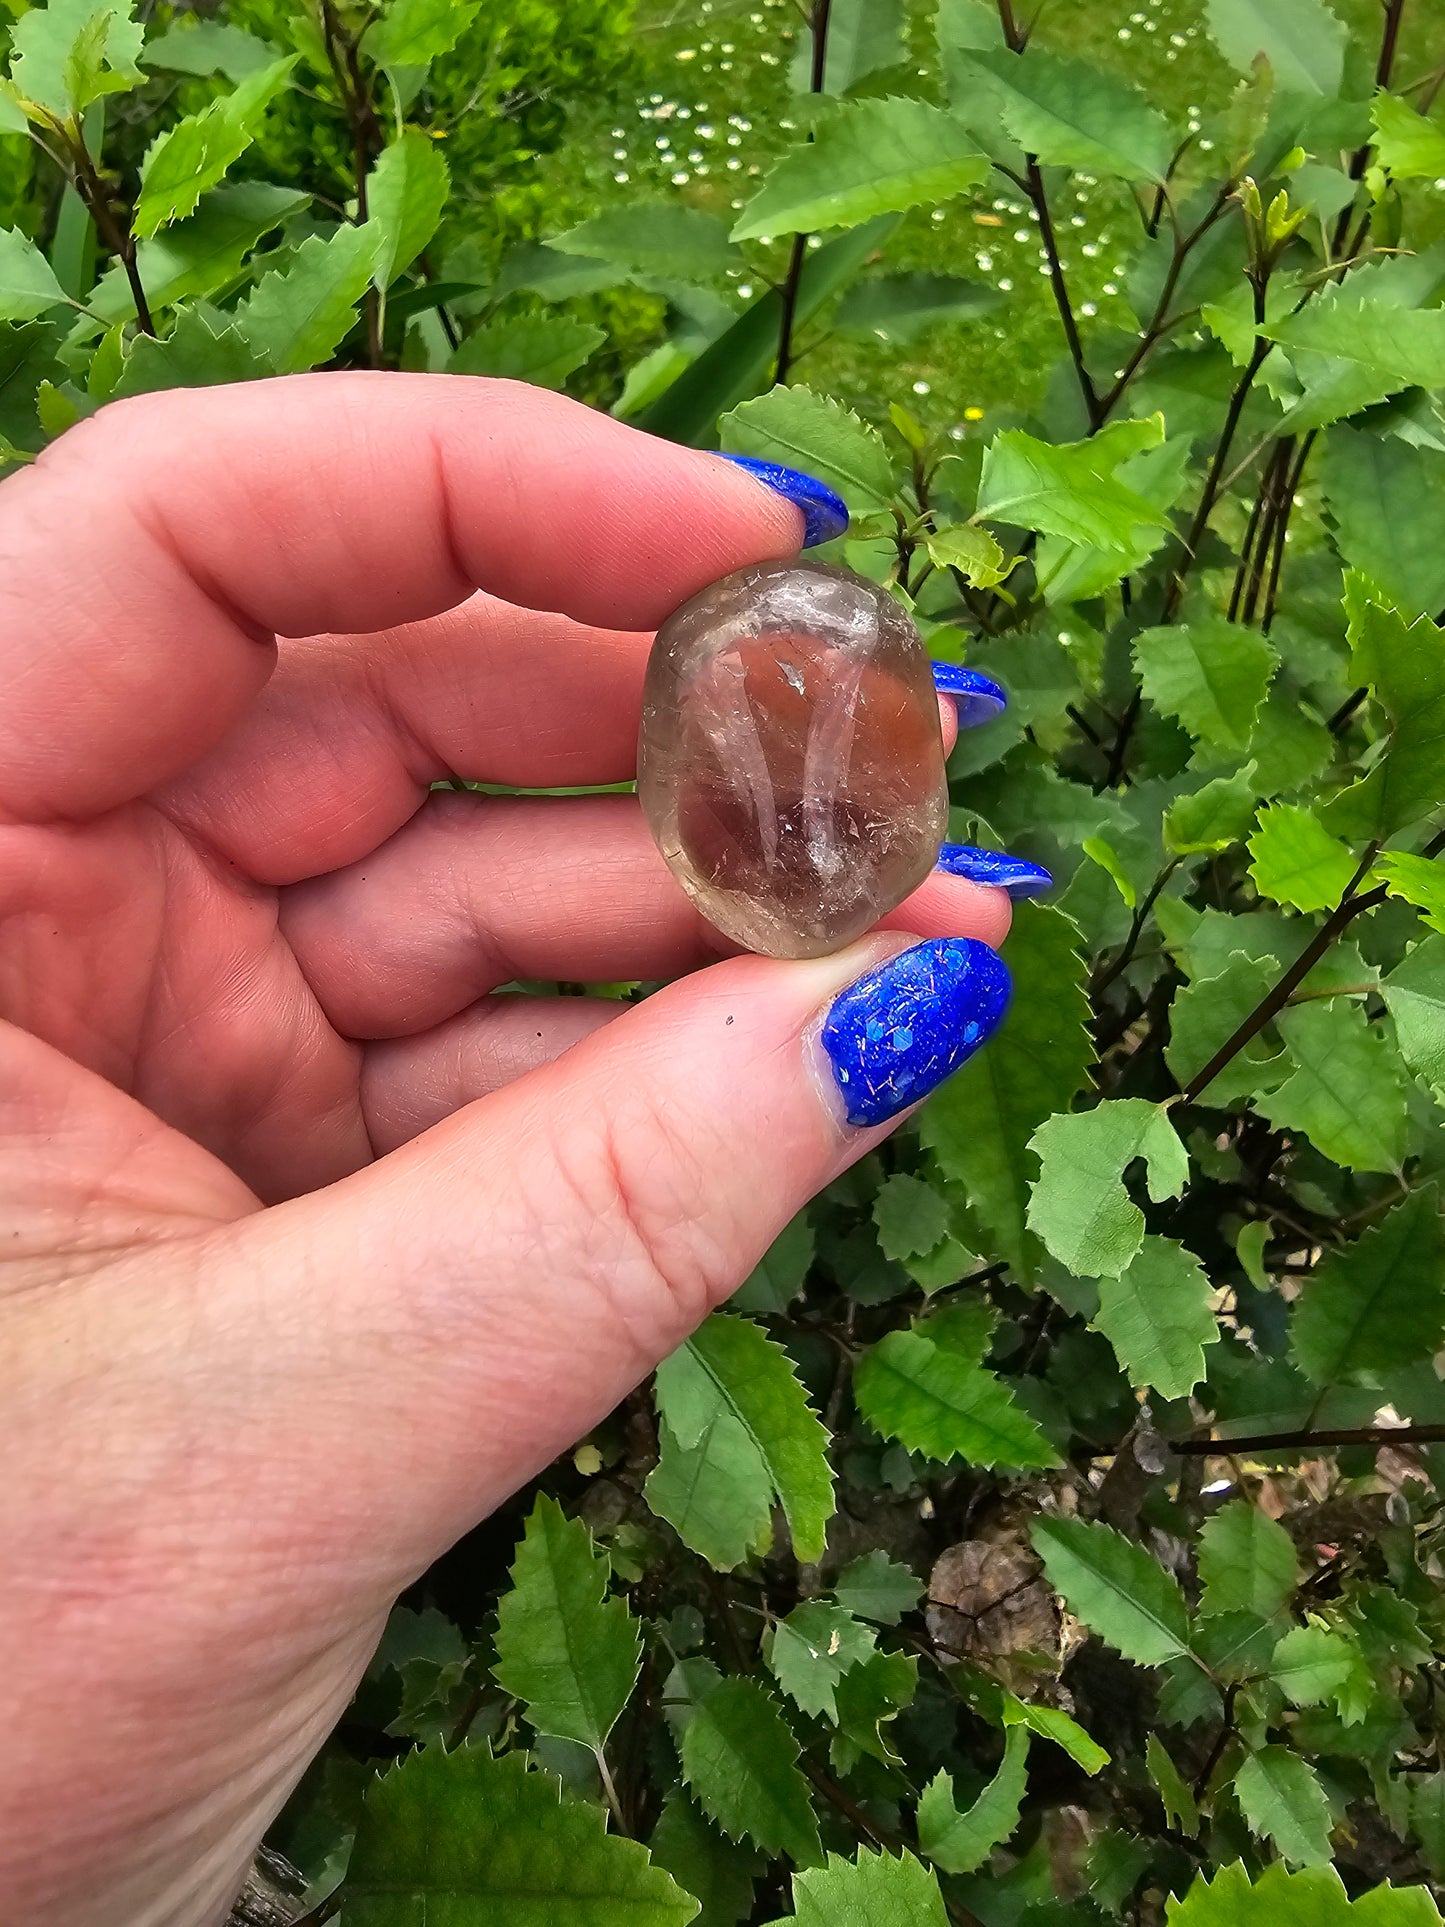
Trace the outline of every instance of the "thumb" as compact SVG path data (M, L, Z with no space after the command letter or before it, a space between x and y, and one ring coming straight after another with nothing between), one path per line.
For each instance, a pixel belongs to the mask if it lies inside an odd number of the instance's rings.
M971 938L920 943L885 934L808 964L740 957L683 979L627 1012L546 1066L466 1109L359 1175L234 1226L253 1288L281 1294L300 1410L271 1424L322 1458L330 1533L346 1530L339 1506L372 1543L383 1537L407 1577L597 1423L747 1275L787 1220L992 1034L1008 1000L1008 973L993 951ZM285 1281L300 1273L314 1284L301 1303Z

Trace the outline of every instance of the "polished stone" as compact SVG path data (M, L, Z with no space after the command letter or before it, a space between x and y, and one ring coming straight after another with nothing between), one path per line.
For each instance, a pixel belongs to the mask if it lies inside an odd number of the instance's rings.
M637 785L650 828L673 873L712 925L749 950L780 957L814 957L841 948L903 900L932 870L946 829L948 803L939 712L930 663L913 622L888 592L847 570L798 561L757 564L724 578L684 604L660 629L647 667Z

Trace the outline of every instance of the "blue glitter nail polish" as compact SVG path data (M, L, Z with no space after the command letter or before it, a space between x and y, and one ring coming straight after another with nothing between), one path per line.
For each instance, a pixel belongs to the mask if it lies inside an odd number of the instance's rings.
M990 1037L1005 1015L1010 991L1009 973L997 954L976 939L958 938L925 942L891 958L855 982L835 999L821 1030L821 1043L844 1100L848 1121L858 1127L881 1124L930 1093Z
M719 451L721 458L744 470L802 510L805 523L804 548L813 547L842 535L849 525L849 510L838 495L815 478L801 471L756 458Z
M1045 868L1024 859L970 845L945 842L941 847L936 867L947 874L1004 889L1012 898L1021 899L1039 895L1052 887L1053 878Z
M940 693L955 700L959 727L970 727L994 720L1007 706L1006 693L998 683L979 672L955 664L934 660L933 667L935 686Z

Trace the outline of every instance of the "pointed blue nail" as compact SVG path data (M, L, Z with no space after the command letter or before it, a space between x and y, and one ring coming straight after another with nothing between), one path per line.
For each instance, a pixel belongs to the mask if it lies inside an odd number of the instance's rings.
M959 938L924 942L884 962L838 995L823 1024L820 1042L843 1099L848 1123L862 1127L882 1124L933 1091L995 1032L1006 1011L1010 990L1009 973L998 955L979 940Z
M941 846L936 867L948 874L1005 890L1011 898L1019 899L1037 896L1050 889L1053 883L1052 875L1041 866L1024 859L970 845L946 842Z
M935 660L932 664L935 686L939 693L951 697L956 704L959 727L970 727L994 720L1007 706L1007 695L998 683L979 672L954 664Z
M838 495L815 478L803 472L757 458L718 451L721 457L752 475L802 511L805 523L804 548L813 547L842 535L849 525L849 510Z

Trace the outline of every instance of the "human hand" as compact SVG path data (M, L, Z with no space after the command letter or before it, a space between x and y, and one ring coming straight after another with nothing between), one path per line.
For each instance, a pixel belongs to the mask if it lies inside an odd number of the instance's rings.
M1009 913L1003 892L938 873L871 939L817 963L728 960L671 882L630 796L503 799L427 791L443 775L544 788L629 778L649 630L688 594L733 568L798 547L799 512L743 471L512 383L349 373L150 397L103 410L0 492L0 1401L6 1442L0 1518L10 1569L0 1609L0 1914L11 1927L191 1927L223 1917L260 1834L346 1702L398 1591L471 1525L597 1422L745 1276L785 1222L980 1040L1001 1014L1000 971L956 942L887 961L918 938L1002 938ZM644 1003L489 995L508 980L662 978L693 972ZM897 1022L917 1008L914 1045L881 1060L867 1024ZM850 1128L836 1074L843 1063L875 1090Z

